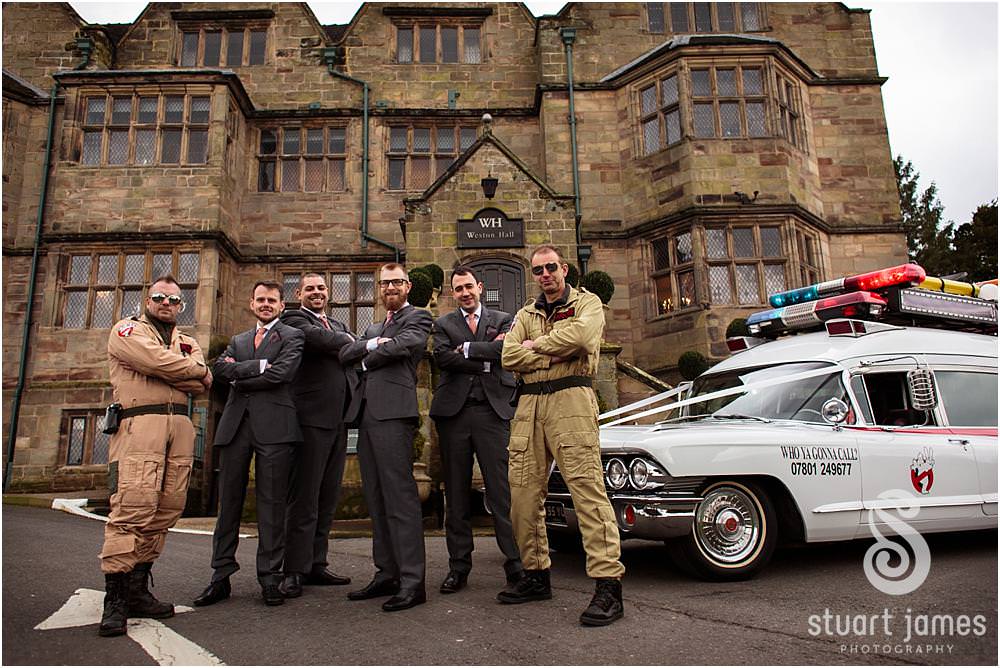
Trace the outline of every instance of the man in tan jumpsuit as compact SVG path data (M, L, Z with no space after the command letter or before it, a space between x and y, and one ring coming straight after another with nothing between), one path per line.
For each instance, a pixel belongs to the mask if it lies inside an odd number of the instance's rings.
M164 618L174 615L173 605L159 602L147 589L152 563L162 551L167 530L175 524L184 509L193 460L195 432L187 411L188 394L198 394L210 389L212 377L196 340L176 329L176 319L183 305L180 288L171 276L162 276L150 286L143 315L120 320L110 331L108 350L114 401L122 406L121 423L110 443L109 485L111 489L109 521L106 526L101 562L106 582L104 609L99 634L107 637L125 634L128 616Z
M522 383L509 441L509 476L512 500L511 517L526 576L497 595L500 602L510 604L551 598L548 547L543 508L550 465L554 458L568 486L581 528L588 576L596 580L596 593L579 620L585 625L607 625L624 616L620 580L623 573L617 524L605 488L600 453L597 400L591 385L597 370L604 324L603 305L597 296L565 284L568 268L556 248L547 245L536 248L531 255L532 274L542 291L538 298L521 309L503 343L502 366L519 374Z

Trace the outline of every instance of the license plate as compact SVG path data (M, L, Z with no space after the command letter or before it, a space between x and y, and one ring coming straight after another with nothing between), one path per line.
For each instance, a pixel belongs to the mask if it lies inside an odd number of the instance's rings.
M544 505L546 522L565 525L566 521L565 517L564 506L561 502L546 502Z

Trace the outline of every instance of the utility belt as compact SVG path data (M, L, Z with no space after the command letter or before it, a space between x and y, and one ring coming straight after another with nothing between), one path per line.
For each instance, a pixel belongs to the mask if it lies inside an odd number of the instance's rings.
M519 381L515 389L514 394L510 402L512 406L516 406L521 395L533 395L552 394L559 391L573 387L592 387L593 378L585 376L567 376L561 378L533 383L524 383Z
M105 415L103 433L112 434L116 433L122 420L142 415L153 414L160 414L164 415L173 414L188 416L188 408L186 404L179 404L175 403L146 405L124 408L121 404L115 403L107 407Z

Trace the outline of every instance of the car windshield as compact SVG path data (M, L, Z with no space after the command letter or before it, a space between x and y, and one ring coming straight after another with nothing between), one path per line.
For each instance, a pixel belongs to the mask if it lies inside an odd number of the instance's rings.
M809 377L764 387L751 388L744 392L695 403L687 407L687 415L714 419L738 417L752 419L785 419L824 423L820 411L823 403L832 398L837 398L850 405L850 400L841 379L841 373L835 371L831 374ZM795 375L803 372L834 366L823 362L804 362L738 370L704 375L695 380L690 397L697 397L727 389L753 385L757 383Z

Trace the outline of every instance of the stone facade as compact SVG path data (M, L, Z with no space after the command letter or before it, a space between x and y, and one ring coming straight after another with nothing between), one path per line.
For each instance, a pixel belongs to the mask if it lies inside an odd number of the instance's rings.
M485 274L490 304L516 310L534 291L527 253L539 242L559 245L569 262L610 273L617 290L607 307L606 358L600 378L604 403L633 400L652 390L634 378L615 374L615 359L675 383L677 356L690 349L720 360L728 322L763 308L768 291L903 262L906 255L868 13L836 3L716 3L706 18L689 6L691 24L675 31L670 6L659 20L649 3L569 3L556 15L536 18L520 3L365 3L347 26L322 26L304 3L150 3L131 26L89 26L65 3L6 3L3 8L4 430L7 435L19 373L25 315L31 318L12 473L14 489L85 489L101 482L105 469L94 416L108 398L105 344L110 320L134 308L135 293L161 268L183 274L187 326L208 351L253 323L246 304L253 281L271 277L292 286L303 270L328 272L334 314L358 330L384 315L374 298L373 274L381 263L399 258L411 265L472 263ZM213 507L211 436L223 395L195 401L204 446L192 488L192 509ZM488 208L524 225L516 243L460 243L460 229ZM50 92L58 81L50 164L35 277L31 271L49 125ZM425 419L423 462L437 475L433 430ZM421 401L426 405L434 377L429 364L421 372ZM487 175L500 182L492 200L480 188ZM431 309L438 314L454 306L446 290ZM576 154L569 114L574 109ZM727 25L723 5L736 12ZM25 303L34 278L34 302Z

